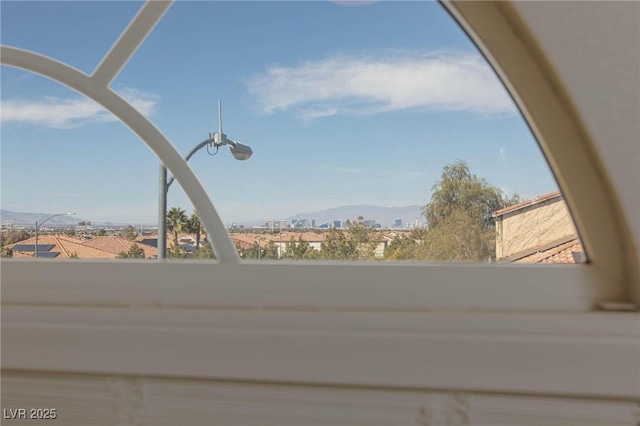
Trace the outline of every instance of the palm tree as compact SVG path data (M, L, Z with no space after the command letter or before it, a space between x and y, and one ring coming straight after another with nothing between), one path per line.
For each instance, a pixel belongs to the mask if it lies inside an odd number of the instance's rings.
M167 214L167 227L169 231L173 232L174 236L174 247L179 247L178 238L178 234L188 223L188 218L185 211L177 207L172 207Z
M191 234L196 234L196 249L200 248L201 230L201 223L199 218L196 212L193 212L191 216L188 221L187 228L186 230Z
M417 227L412 229L410 233L410 237L417 242L423 242L426 238L428 234L428 229L425 227Z

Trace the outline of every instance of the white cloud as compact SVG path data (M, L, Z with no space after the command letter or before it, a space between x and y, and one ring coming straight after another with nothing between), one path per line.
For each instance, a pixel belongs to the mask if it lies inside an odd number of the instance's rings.
M501 147L499 151L499 154L503 162L506 162L507 160L507 152L505 147Z
M431 54L406 53L389 53L382 57L357 57L345 55L338 55L321 60L305 62L297 66L271 66L264 72L251 78L247 83L249 93L255 96L261 109L268 114L277 111L291 111L305 119L309 119L338 114L369 114L413 108L425 108L444 111L471 111L482 114L511 114L516 111L510 98L485 60L478 55L443 53Z
M72 128L81 126L88 123L99 122L118 121L116 118L95 102L87 98L64 99L56 97L46 97L42 100L3 100L0 109L0 118L2 122L22 122L56 128ZM148 116L152 113L158 101L159 96L135 89L125 88L120 91L120 95L124 98L143 114Z
M120 95L145 116L150 116L154 111L155 107L160 99L159 95L132 88L124 88L119 91Z

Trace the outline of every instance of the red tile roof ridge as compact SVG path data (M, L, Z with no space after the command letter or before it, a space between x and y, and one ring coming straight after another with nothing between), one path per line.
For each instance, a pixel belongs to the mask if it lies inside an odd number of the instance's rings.
M23 240L7 245L7 247L12 248L17 245L35 245L35 237L31 237L24 240ZM44 235L46 236L39 236L38 239L38 245L52 244L52 242L55 246L55 241L52 236L48 235ZM48 242L43 242L45 241L50 241Z
M580 239L575 239L572 244L568 243L559 247L547 256L540 260L539 263L574 263L576 262L572 254L574 252L584 252L584 247L583 249Z
M57 246L60 250L67 258L71 258L70 254L68 252L58 237L54 235L55 236L53 236Z
M117 254L122 250L123 246L125 251L129 249L118 237L114 236L98 236L90 240L83 242L82 245L104 251L113 254Z
M68 243L73 244L79 246L78 250L82 251L79 253L75 250L77 254L84 254L86 253L86 249L90 249L92 251L96 251L102 253L108 254L109 255L113 255L113 253L109 251L99 247L95 247L87 244L85 243L93 240L82 241L80 242L76 242L69 240L67 240ZM105 258L111 258L113 257L109 256ZM97 258L95 257L89 257L92 258Z
M559 245L544 252L541 252L542 256L543 257L539 260L542 261L559 253L566 249L576 245L579 244L579 240L576 236L576 238L568 242Z
M322 234L318 234L310 231L308 231L301 234L303 240L310 242L319 242L324 241L324 237Z
M56 235L55 238L59 241L75 244L83 245L86 240L78 239L79 238L70 237L66 235Z
M53 237L63 240L69 241L76 240L72 242L76 242L80 243L82 240L78 238L72 237L68 235L64 234L54 234Z
M116 241L120 243L122 247L126 250L130 250L129 249L133 244L128 245L124 243L124 242L120 237L116 236L115 237Z
M533 253L529 255L516 260L515 263L542 263L546 261L552 257L562 253L562 252L575 246L581 249L578 251L583 251L582 247L581 242L577 234L575 237L568 241L559 244L555 246ZM562 263L568 263L566 262L559 262Z
M492 217L500 216L513 211L545 201L558 197L562 198L562 194L558 190L550 193L541 195L536 197L504 208L493 212Z

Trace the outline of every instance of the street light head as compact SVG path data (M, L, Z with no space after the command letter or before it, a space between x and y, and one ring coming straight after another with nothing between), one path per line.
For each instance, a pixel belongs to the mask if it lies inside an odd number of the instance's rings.
M227 138L226 134L223 133L222 128L221 103L219 100L218 104L219 112L219 130L213 136L213 145L217 148L224 145L229 145L232 154L236 160L246 160L250 158L253 152L250 147L241 143L233 141Z
M230 150L232 154L236 160L246 160L250 158L253 152L250 147L241 143L235 142L230 141L229 146L230 146Z

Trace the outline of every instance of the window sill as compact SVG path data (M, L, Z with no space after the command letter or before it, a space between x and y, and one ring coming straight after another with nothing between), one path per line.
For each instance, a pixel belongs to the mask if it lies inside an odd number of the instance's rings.
M16 370L171 377L295 384L438 390L580 397L637 401L640 396L639 363L639 314L584 313L580 314L388 313L298 312L139 308L14 306L4 305L2 311L2 362L4 370Z
M2 291L3 305L47 305L216 309L246 309L426 312L450 311L477 312L588 312L601 302L621 300L619 284L602 285L602 279L592 265L407 264L403 263L323 263L271 262L235 264L220 264L192 261L168 262L138 261L38 261L2 261Z

